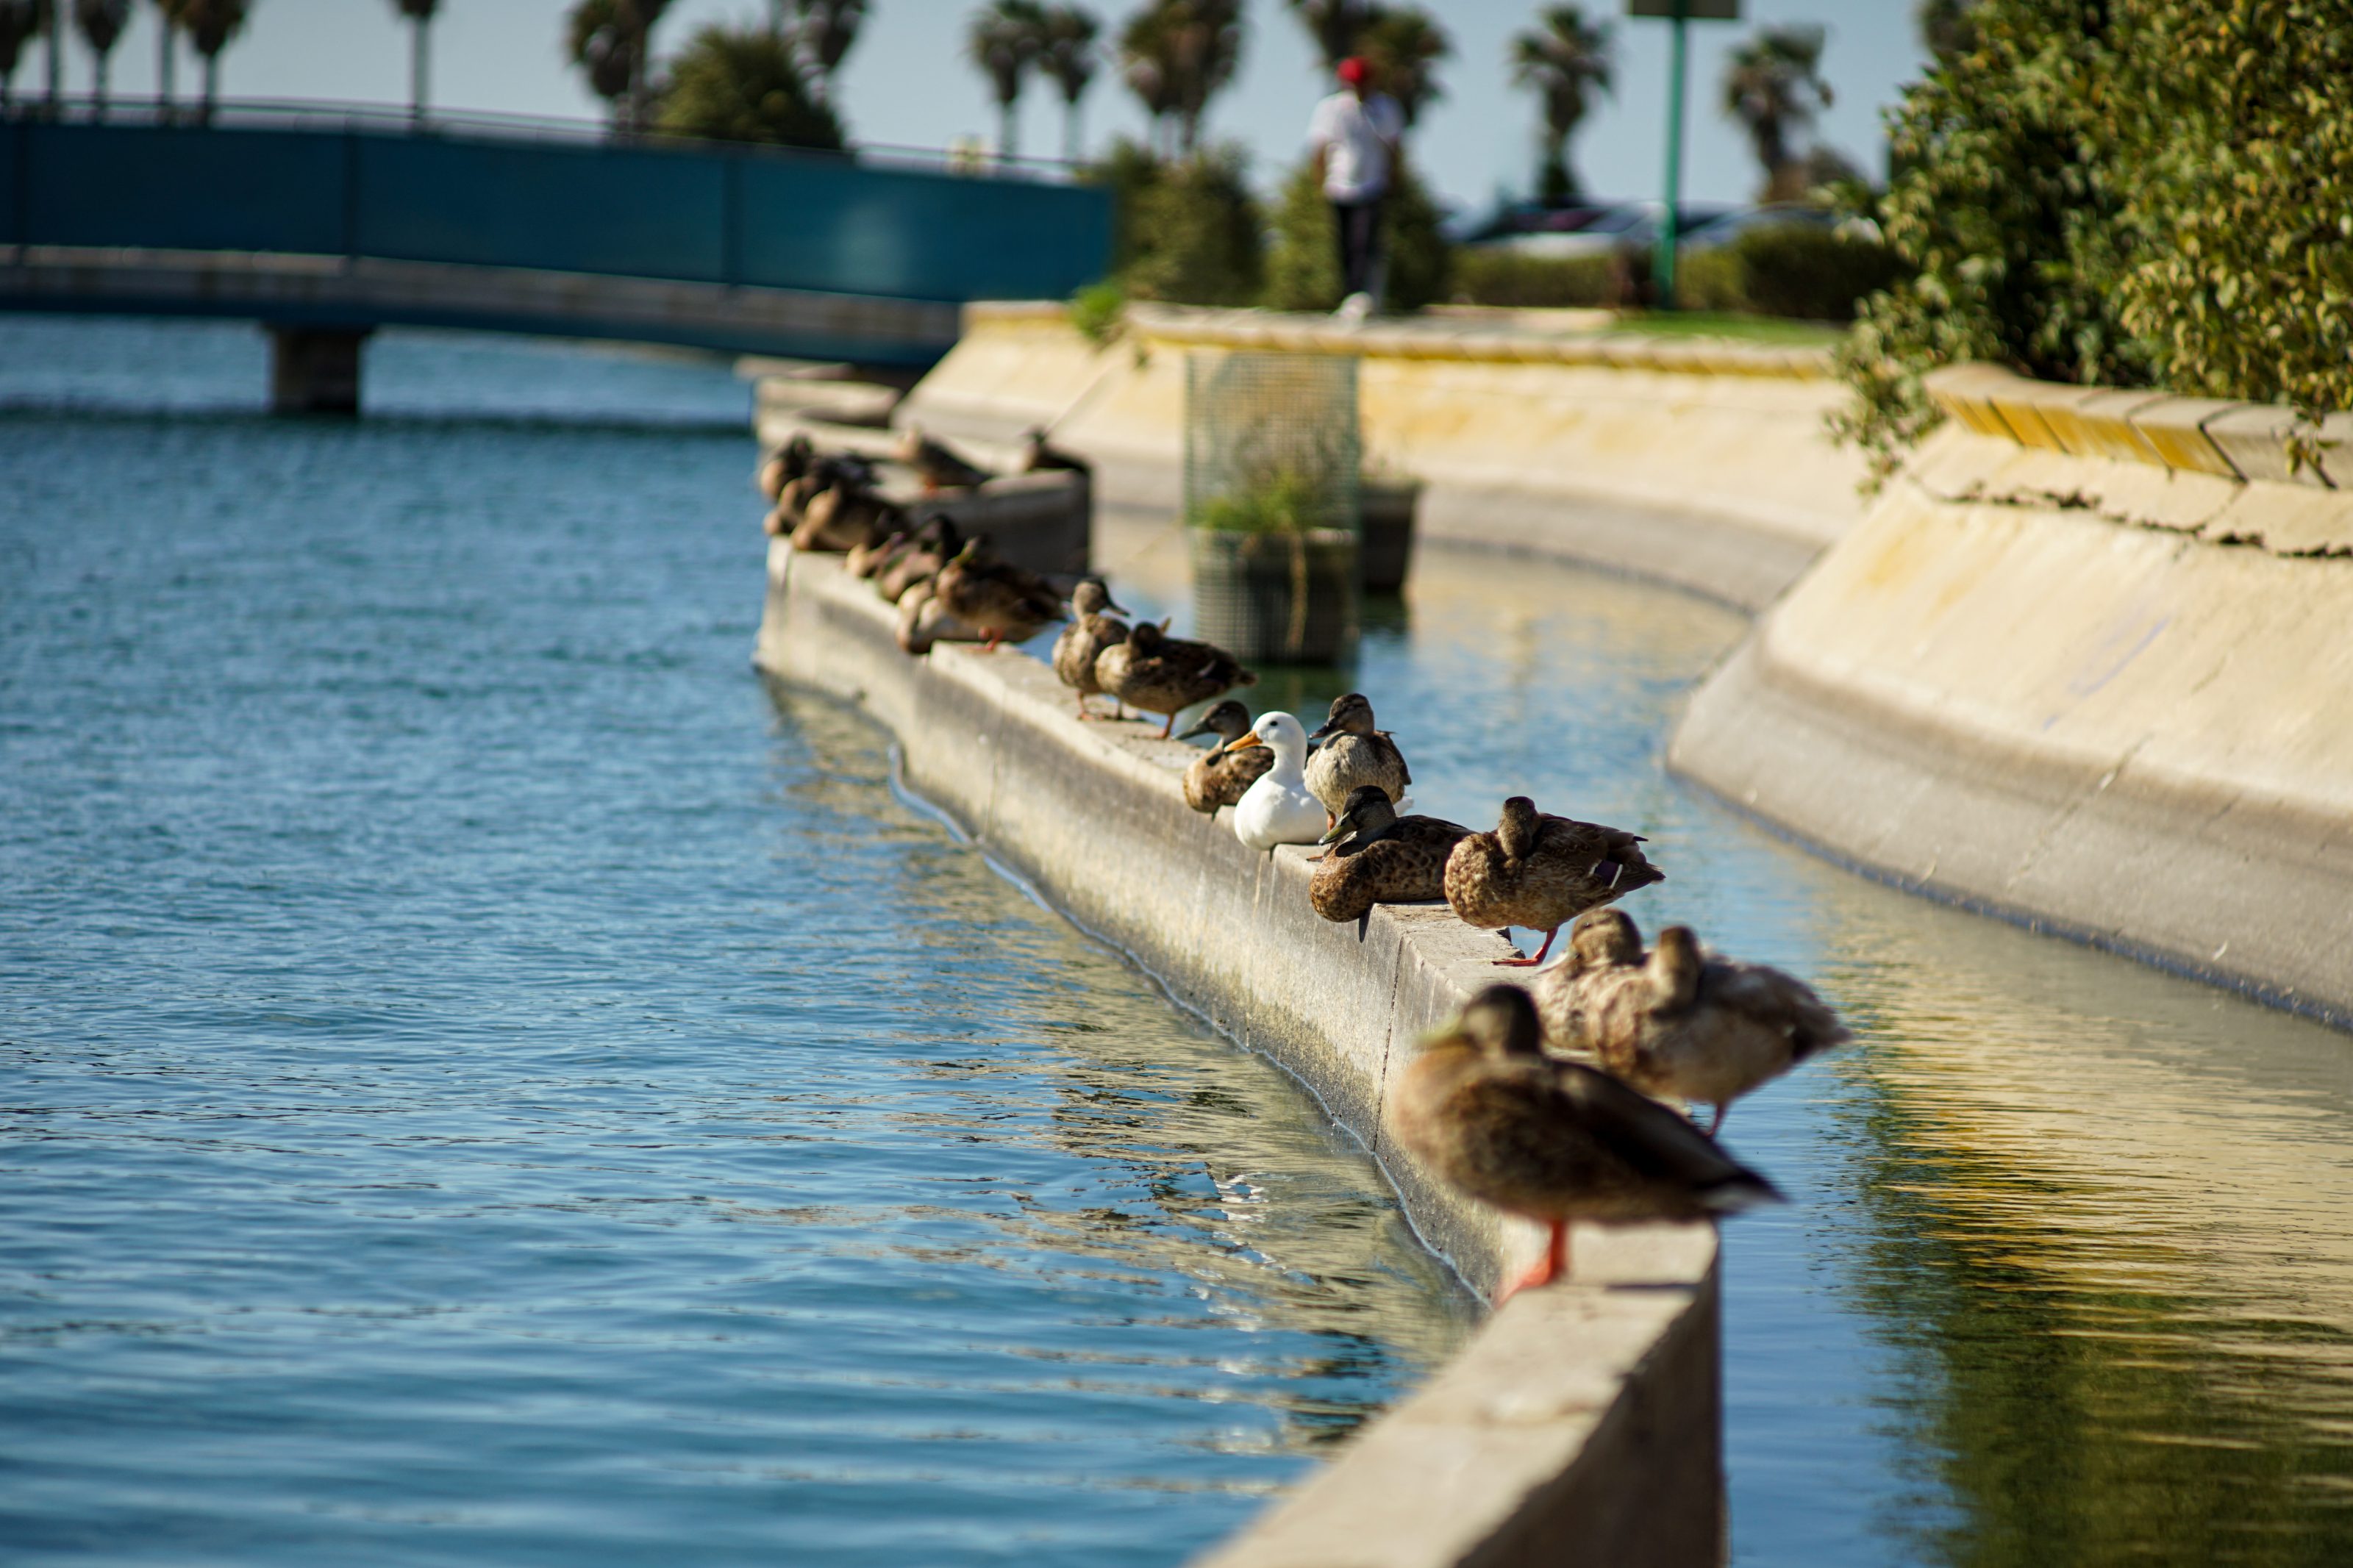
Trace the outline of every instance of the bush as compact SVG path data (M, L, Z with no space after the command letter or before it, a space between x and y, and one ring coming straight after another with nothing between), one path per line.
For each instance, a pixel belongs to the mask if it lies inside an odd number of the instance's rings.
M1245 305L1257 301L1264 272L1264 244L1260 210L1247 185L1241 153L1231 147L1205 150L1178 163L1162 168L1138 189L1125 238L1128 255L1120 279L1131 297L1191 304Z
M1334 216L1314 174L1314 161L1311 155L1286 180L1276 217L1267 270L1266 303L1277 310L1329 311L1340 302L1341 295ZM1399 159L1393 190L1383 215L1384 243L1388 262L1386 309L1412 311L1448 296L1454 255L1440 231L1440 214L1410 166Z
M697 32L672 61L656 121L658 130L675 135L839 151L845 144L842 129L831 108L813 95L798 60L783 38L763 27L733 28L713 24Z
M1068 305L1070 321L1087 340L1100 347L1109 342L1121 329L1126 303L1125 293L1115 281L1105 281L1083 287L1073 294Z
M1686 253L1678 269L1677 292L1683 308L1838 322L1852 321L1862 300L1896 283L1902 264L1885 246L1874 240L1801 224L1778 224L1746 230L1727 246Z
M1629 280L1617 257L1541 257L1493 247L1464 247L1455 253L1453 268L1455 300L1464 303L1517 308L1611 307L1624 302Z
M1163 168L1157 158L1144 145L1124 137L1115 140L1103 161L1087 168L1081 176L1082 182L1106 189L1112 197L1113 214L1111 272L1116 278L1136 258L1138 246L1135 226L1144 194L1158 184Z
M1885 474L1937 418L1919 380L1928 368L1965 359L2000 363L2037 378L2290 403L2312 416L2353 405L2353 13L2316 0L1978 0L1968 8L1968 45L1944 55L1891 119L1891 149L1898 173L1877 212L1890 245L1915 273L1871 299L1839 358L1856 396L1836 425Z

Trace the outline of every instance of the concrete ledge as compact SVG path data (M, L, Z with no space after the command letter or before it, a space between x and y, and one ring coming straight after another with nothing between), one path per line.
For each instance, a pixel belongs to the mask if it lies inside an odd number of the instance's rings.
M1493 977L1502 939L1462 925L1442 909L1377 909L1361 929L1323 922L1308 907L1303 851L1252 855L1219 823L1185 808L1176 781L1193 749L1155 740L1145 724L1078 723L1050 670L1029 657L945 649L912 660L892 644L890 610L833 559L774 549L756 663L773 676L859 703L899 737L907 784L955 816L985 849L1092 932L1121 949L1222 1030L1298 1077L1382 1162L1419 1232L1482 1293L1535 1256L1538 1232L1463 1201L1388 1142L1380 1107L1413 1042ZM1298 1493L1210 1557L1219 1568L1526 1563L1700 1565L1720 1562L1724 1538L1715 1236L1706 1226L1658 1226L1617 1233L1580 1230L1573 1280L1514 1300L1430 1385L1373 1426Z
M2353 1022L2353 565L2218 542L2286 526L2289 504L2342 506L2335 492L2183 473L2205 518L2178 526L2119 525L2099 509L2114 470L2131 468L1948 429L1855 532L1833 547L1694 698L1669 749L1670 765L1846 863L1908 888L2095 943L2341 1024ZM1989 481L1947 488L1972 468Z

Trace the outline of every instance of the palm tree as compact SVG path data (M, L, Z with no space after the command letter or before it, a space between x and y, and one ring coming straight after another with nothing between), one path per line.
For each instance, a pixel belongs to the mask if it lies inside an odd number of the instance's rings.
M1358 40L1377 9L1366 0L1286 0L1308 34L1319 55L1324 71L1327 76L1342 59L1358 53Z
M218 56L246 24L250 0L184 0L179 14L191 43L204 61L204 79L199 123L210 122L217 97Z
M1409 5L1394 8L1376 7L1356 40L1355 52L1364 57L1374 68L1376 85L1398 102L1406 127L1412 127L1424 105L1443 96L1434 75L1435 63L1451 54L1451 42L1429 13Z
M1100 25L1094 16L1073 5L1059 5L1047 8L1039 67L1060 89L1065 100L1064 159L1074 165L1082 159L1083 149L1081 121L1081 101L1097 71Z
M73 15L76 26L93 56L93 97L95 115L102 120L106 108L111 52L129 22L132 0L74 0Z
M650 33L670 0L576 0L566 20L566 54L586 74L593 91L607 101L616 136L642 132L648 120Z
M1018 156L1018 104L1028 73L1039 56L1047 19L1039 0L995 0L974 15L967 29L966 58L984 73L999 112L998 157L1005 160Z
M47 114L53 120L60 113L63 68L63 29L58 17L58 0L36 0L41 19L39 30L45 40L46 89Z
M153 0L157 11L158 60L157 79L160 118L167 121L173 119L178 35L184 26L182 18L187 0Z
M1575 196L1580 189L1567 155L1567 145L1590 110L1595 92L1608 93L1612 88L1611 37L1609 23L1589 23L1577 5L1558 5L1539 12L1537 28L1514 36L1511 43L1510 58L1514 84L1535 89L1542 105L1543 127L1538 192L1540 199L1558 205Z
M1746 128L1766 175L1764 200L1788 199L1802 193L1804 176L1790 151L1795 134L1810 127L1816 112L1832 103L1832 90L1818 71L1826 39L1826 30L1818 25L1766 27L1733 53L1724 81L1724 110Z
M856 39L867 14L867 0L792 0L795 17L790 29L794 43L807 63L806 80L821 102L829 102L831 80Z
M1173 118L1183 152L1189 155L1198 145L1200 125L1209 100L1230 82L1239 66L1244 35L1241 0L1156 0L1130 22L1119 43L1124 74L1159 125Z
M1974 47L1975 28L1970 14L1974 0L1916 0L1915 19L1924 41L1937 61L1948 60Z
M396 9L412 22L412 121L419 124L423 122L427 94L427 29L439 0L393 0Z
M810 86L811 68L784 33L762 26L703 26L673 58L657 124L670 134L839 151L843 142L840 126L830 108L819 100Z
M1151 124L1151 147L1155 156L1165 158L1170 149L1168 129L1177 110L1177 87L1168 38L1171 19L1165 5L1149 5L1131 18L1122 32L1118 46L1122 79L1139 99Z
M41 32L46 18L40 0L0 0L0 110L5 110L13 105L13 75L21 58L23 46Z

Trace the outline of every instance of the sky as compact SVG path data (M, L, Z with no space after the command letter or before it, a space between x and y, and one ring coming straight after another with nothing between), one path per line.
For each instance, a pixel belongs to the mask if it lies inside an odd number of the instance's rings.
M1838 97L1816 133L1874 176L1884 172L1882 115L1925 59L1906 0L1746 0L1742 23L1693 23L1684 189L1688 199L1737 201L1752 196L1760 176L1746 141L1718 106L1725 53L1760 24L1820 23L1830 30L1823 68ZM1474 210L1532 184L1537 110L1533 95L1511 86L1504 60L1511 35L1531 25L1536 0L1425 0L1455 45L1438 74L1446 96L1426 110L1414 136L1416 159L1446 198ZM838 97L854 141L938 149L959 138L990 139L997 116L979 75L961 58L962 36L974 0L871 0L868 22L845 66ZM390 0L255 0L247 31L222 57L222 92L228 97L406 102L409 62L407 31ZM588 118L600 107L561 56L564 0L445 0L432 29L433 102L443 108ZM1586 0L1588 14L1613 18L1618 86L1574 143L1574 162L1588 191L1609 197L1655 197L1662 184L1669 25L1622 16L1623 0ZM1282 0L1249 0L1242 68L1208 113L1208 134L1242 142L1251 153L1253 179L1268 187L1300 153L1308 111L1325 89L1303 30ZM128 95L152 95L156 79L154 10L143 0L114 58L113 89ZM1088 148L1145 126L1137 103L1107 67L1083 102ZM656 34L657 50L673 49L702 24L765 17L765 0L675 0ZM1024 96L1020 150L1056 154L1063 143L1060 97L1040 80ZM90 58L76 38L68 42L68 91L88 90ZM45 68L37 44L17 69L17 89L38 90ZM1094 5L1109 37L1136 6L1134 0ZM178 83L185 93L198 80L194 58L183 57Z

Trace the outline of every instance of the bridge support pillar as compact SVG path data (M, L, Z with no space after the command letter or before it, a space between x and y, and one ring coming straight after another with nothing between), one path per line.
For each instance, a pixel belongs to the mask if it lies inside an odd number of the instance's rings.
M374 328L328 328L271 325L269 330L272 344L271 412L281 415L355 415L359 412L362 347Z

